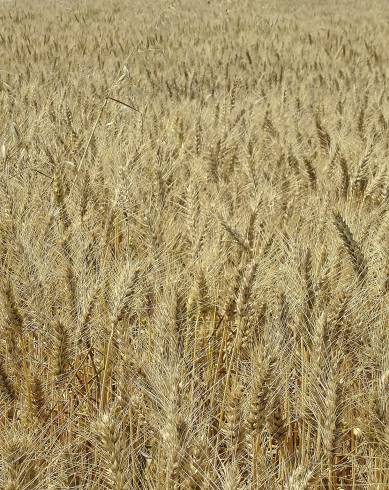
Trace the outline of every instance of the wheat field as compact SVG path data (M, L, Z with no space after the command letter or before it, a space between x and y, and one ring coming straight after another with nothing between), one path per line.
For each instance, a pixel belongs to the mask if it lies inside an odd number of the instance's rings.
M389 489L389 212L389 53L389 6L383 1L215 1L69 1L18 0L0 2L0 488L7 490L59 489L120 490Z

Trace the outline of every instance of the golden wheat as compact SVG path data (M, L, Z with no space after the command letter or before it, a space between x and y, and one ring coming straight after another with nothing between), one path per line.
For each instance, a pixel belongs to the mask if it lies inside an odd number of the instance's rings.
M0 488L11 490L53 489L194 489L389 489L388 220L389 193L388 160L389 151L388 42L387 4L382 0L322 2L197 0L44 2L0 2L0 408Z

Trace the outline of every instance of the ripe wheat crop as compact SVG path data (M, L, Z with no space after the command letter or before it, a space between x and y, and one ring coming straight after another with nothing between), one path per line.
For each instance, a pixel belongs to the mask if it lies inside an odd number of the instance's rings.
M386 1L213 1L68 1L18 0L0 3L0 488L7 490L61 489L124 490L389 489L389 256L389 55L389 12Z

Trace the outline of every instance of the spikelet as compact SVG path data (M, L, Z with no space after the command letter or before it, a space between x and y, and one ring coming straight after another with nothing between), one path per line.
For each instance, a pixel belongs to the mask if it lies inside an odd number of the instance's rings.
M7 325L5 330L6 334L7 349L9 354L13 357L17 364L20 365L21 361L21 342L23 337L25 320L21 311L19 308L15 298L14 291L12 284L9 281L5 288L4 295L5 303L5 307L7 315Z
M200 208L199 191L197 186L195 182L190 181L187 190L186 202L187 204L186 210L187 226L187 230L192 244L195 244L198 231L200 213Z
M267 423L270 435L275 442L280 445L282 441L286 434L287 429L286 426L286 422L283 416L284 411L279 397L275 396L273 399L269 408L269 413L267 413Z
M39 468L37 466L36 448L34 442L29 435L15 429L8 432L6 440L2 440L2 456L4 468L6 476L4 490L20 490L26 488L33 490L40 488Z
M65 197L65 193L63 184L62 180L58 171L55 171L53 178L53 187L54 203L60 219L60 221L63 226L65 230L70 227L70 221L68 213L66 208Z
M22 334L24 321L23 320L23 316L19 309L15 299L14 290L12 284L9 282L5 288L4 295L8 317L8 321L11 328L16 332Z
M211 146L206 157L206 160L209 180L217 185L219 184L219 169L221 161L222 140L219 138L215 145Z
M333 150L331 159L328 166L328 174L329 178L333 178L334 174L335 167L337 162L339 158L341 153L339 144L336 144L335 149Z
M234 275L233 279L231 282L231 287L227 295L226 300L222 309L223 315L227 320L232 319L236 312L236 303L239 290L242 281L244 270L243 266L241 264L240 266Z
M186 475L182 483L182 489L189 490L208 489L210 484L208 475L209 457L206 445L206 438L202 437L196 444L190 447L190 462L186 470L185 475Z
M189 293L188 296L186 304L186 315L188 320L193 321L196 317L198 314L199 295L199 291L196 282L191 288Z
M69 367L70 363L70 358L71 354L70 349L70 341L68 331L63 322L57 321L54 326L54 351L53 355L54 367L54 373L57 378L61 379L66 373Z
M308 490L310 487L307 485L312 485L314 476L314 471L310 469L304 467L303 465L300 465L294 469L287 480L285 488L287 490Z
M311 353L310 372L311 384L316 390L322 378L322 372L325 360L330 353L329 350L329 338L327 320L325 312L322 312L319 318L315 322L312 343Z
M102 461L105 479L109 489L116 490L129 490L129 487L124 466L124 461L120 436L116 422L112 414L104 411L96 422L94 428L95 433L99 440L102 454Z
M69 261L66 266L65 275L69 299L69 303L71 315L73 319L76 318L77 312L77 287L75 274L73 266L71 261ZM70 257L69 251L68 256Z
M124 290L124 292L115 306L112 316L112 321L113 325L117 325L121 321L124 319L126 314L129 314L130 310L131 302L136 291L136 287L137 285L140 272L138 268L133 271L133 272L128 285Z
M243 250L248 251L250 250L249 242L235 229L224 220L221 217L220 220L222 226L236 243L241 246Z
M267 110L265 114L265 116L263 124L263 128L271 138L273 138L277 139L278 137L278 133L275 127L271 118L271 115L269 110Z
M260 435L266 423L267 408L269 393L269 383L274 365L271 358L267 355L259 359L253 358L257 361L254 367L255 371L252 383L250 400L246 420L246 432L251 451L253 450L252 445L253 438Z
M241 480L241 476L239 468L236 462L227 464L224 468L224 472L222 486L219 488L223 488L225 490L235 490L240 488Z
M83 221L85 217L87 211L90 198L90 175L87 171L85 174L81 197L80 206L80 215L81 221Z
M254 261L250 264L249 264L243 277L242 283L238 294L237 303L237 314L240 318L244 317L247 313L250 307L250 298L251 296L256 274L258 267L258 262Z
M306 169L308 177L312 190L317 190L317 175L316 170L311 161L313 158L311 157L310 159L306 158L304 158L304 162Z
M367 270L367 264L364 255L360 246L354 238L351 231L349 227L343 218L340 213L334 213L334 221L336 228L352 262L353 266L358 277L362 281L366 280Z
M79 337L78 342L84 342L89 350L91 346L90 341L90 326L94 308L97 301L97 296L98 290L97 288L92 294L88 301L82 314L79 330Z
M349 191L350 181L349 171L348 168L347 161L342 155L339 159L339 163L341 171L341 176L340 191L342 196L346 199Z
M331 146L331 139L329 134L323 126L320 117L318 113L316 113L315 116L315 123L317 134L319 141L321 149L326 153L329 153Z
M360 194L358 195L363 196L369 181L368 172L368 167L372 155L374 150L374 139L370 144L361 160L357 169L356 174L353 180L352 187L352 192Z
M368 105L368 94L366 93L363 101L362 106L357 119L357 127L359 134L360 138L363 140L365 139L366 123L366 112Z
M4 143L1 144L0 154L3 161L4 162L6 162L7 158L7 154L6 147Z
M249 222L247 227L246 236L248 246L251 251L253 248L255 236L255 225L258 214L258 205L257 208L251 211Z
M200 269L197 275L196 281L197 285L198 295L198 302L199 314L204 317L209 309L210 302L208 286L207 285L206 276L203 269Z
M202 148L203 136L203 132L200 118L197 122L195 130L195 145L196 155L200 155Z
M329 369L327 380L325 386L325 394L323 414L324 419L323 424L323 446L325 455L329 464L331 464L334 455L339 449L341 433L341 416L342 394L342 381L340 381L337 372L337 363L335 362Z
M31 384L31 400L35 416L40 419L46 419L46 399L45 392L42 381L40 377L34 374Z
M15 390L12 382L6 370L2 361L0 359L0 393L2 393L6 398L9 402L15 401L16 397Z
M350 295L344 292L339 298L336 307L334 308L335 312L334 318L332 320L332 327L331 338L332 342L339 344L343 342L347 343L348 332L348 328L346 315L350 306Z
M315 287L313 279L312 262L312 254L310 249L308 249L305 260L304 267L304 275L306 286L306 300L308 315L311 314L315 304Z
M384 439L387 434L383 429L386 428L389 423L389 369L386 369L381 376L377 384L377 388L373 400L373 412L375 416L374 433L376 440L381 441Z

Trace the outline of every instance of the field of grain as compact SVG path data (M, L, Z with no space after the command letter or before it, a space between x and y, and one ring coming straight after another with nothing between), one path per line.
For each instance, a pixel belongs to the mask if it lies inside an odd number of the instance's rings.
M0 2L0 488L7 490L61 489L124 490L389 489L389 172L389 7L382 1L301 2L297 0L259 1L68 1L18 0Z

